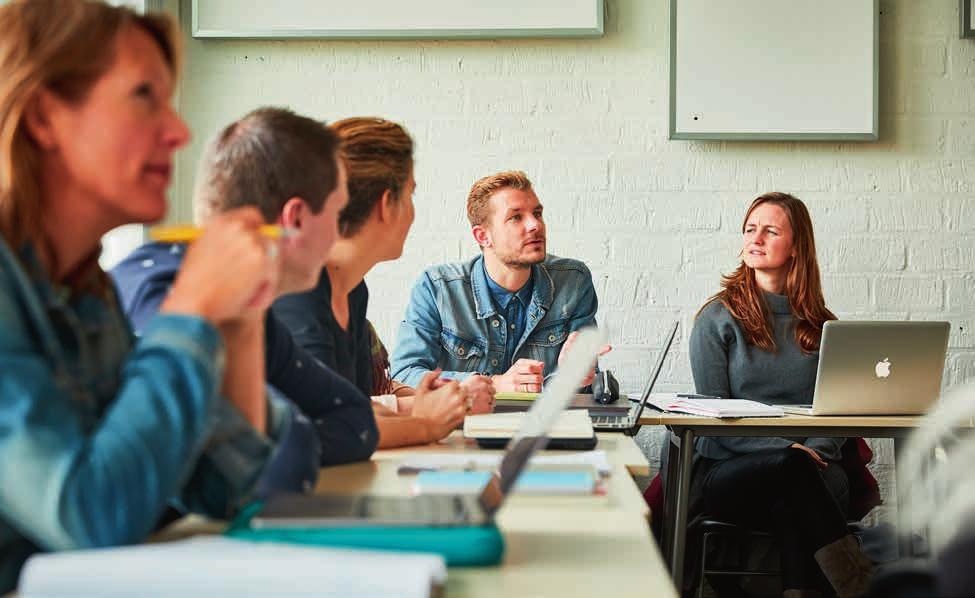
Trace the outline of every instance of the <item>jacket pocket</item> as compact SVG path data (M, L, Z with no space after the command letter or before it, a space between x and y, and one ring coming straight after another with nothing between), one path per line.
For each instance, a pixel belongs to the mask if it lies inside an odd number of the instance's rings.
M445 332L441 332L441 342L444 356L442 366L446 371L480 371L486 352L485 347L473 341Z
M569 333L568 321L563 321L536 328L526 341L525 346L529 358L544 362L546 374L554 371L556 367L559 353Z

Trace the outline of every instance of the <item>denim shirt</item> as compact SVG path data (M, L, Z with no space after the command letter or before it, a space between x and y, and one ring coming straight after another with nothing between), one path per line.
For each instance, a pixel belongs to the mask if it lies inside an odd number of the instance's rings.
M102 284L99 291L72 291L51 284L28 246L20 253L21 263L0 238L0 454L0 595L13 589L24 561L34 552L135 543L147 537L169 500L179 499L189 509L224 518L251 493L266 463L277 455L275 440L286 437L294 421L277 400L269 400L268 438L257 433L232 406L217 395L223 373L224 351L218 332L199 317L160 315L135 345L110 283ZM94 265L91 276L106 276Z
M504 356L510 328L503 315L498 312L487 285L477 273L483 269L481 255L465 262L435 266L425 271L414 286L404 319L400 326L397 344L391 358L392 378L414 387L426 372L442 367L445 378L464 379L475 373L490 375L503 374L520 357L544 361L546 375L554 372L561 348L570 332L595 324L597 299L589 269L581 261L549 255L543 262L532 267L533 286L525 331L509 359Z
M482 259L480 271L480 275L489 289L495 305L500 311L509 331L506 336L505 353L504 357L505 361L510 363L519 342L523 337L527 327L528 311L534 286L531 275L525 284L516 292L512 292L496 283L487 272Z

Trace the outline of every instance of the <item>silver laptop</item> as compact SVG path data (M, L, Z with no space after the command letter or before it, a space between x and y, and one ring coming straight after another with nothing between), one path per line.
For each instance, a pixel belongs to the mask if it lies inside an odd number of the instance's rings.
M660 373L679 326L679 321L673 323L673 325L663 349L658 357L639 401L625 414L597 415L592 417L592 423L595 430L600 431L620 431L632 437L640 430L639 419Z
M880 321L827 321L823 329L813 405L780 405L788 413L811 415L909 415L925 413L940 394L950 326L948 322Z
M260 513L252 519L251 526L256 529L273 529L303 527L356 527L423 526L446 527L480 525L491 522L533 453L545 447L548 433L574 397L576 391L595 361L602 335L595 329L591 328L581 332L551 381L529 410L521 427L508 444L498 470L479 493L451 495L387 496L332 496L301 494L285 494L273 496L266 501Z

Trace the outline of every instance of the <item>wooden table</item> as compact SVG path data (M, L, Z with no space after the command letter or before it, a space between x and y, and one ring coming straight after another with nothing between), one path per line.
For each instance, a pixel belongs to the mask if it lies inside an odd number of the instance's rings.
M618 434L600 434L597 449L605 450L613 470L606 498L564 497L547 504L544 498L511 496L498 513L497 522L505 537L506 551L502 565L495 567L450 568L446 595L497 598L501 596L595 596L609 592L616 596L677 596L649 530L649 511L631 475L648 475L648 462L631 438ZM397 475L397 465L406 456L424 452L463 452L480 450L472 443L466 442L458 432L439 444L401 449L378 451L369 462L330 467L322 470L315 492L339 494L364 493L401 495L409 493L412 477Z
M661 412L646 408L640 418L641 425L664 425L670 430L668 474L665 497L664 551L676 587L682 587L689 492L695 438L703 436L802 437L841 437L894 438L895 455L899 452L905 439L921 420L921 416L812 416L788 414L784 417L724 419ZM902 551L909 548L902 545Z

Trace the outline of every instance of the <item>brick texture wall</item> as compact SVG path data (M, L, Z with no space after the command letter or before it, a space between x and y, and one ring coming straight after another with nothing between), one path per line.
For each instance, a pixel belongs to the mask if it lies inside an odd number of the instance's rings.
M625 390L638 390L672 320L680 319L684 327L663 375L662 389L689 389L692 385L685 337L697 309L718 287L719 275L735 267L741 219L750 199L767 190L794 192L809 205L815 225L828 305L843 318L948 319L953 324L944 384L950 387L975 376L975 47L975 40L959 40L957 0L881 0L881 139L875 143L785 142L768 143L668 141L667 132L669 25L667 0L609 0L606 36L591 40L364 42L190 40L180 108L197 136L180 158L174 219L190 218L191 177L203 142L227 121L261 104L283 105L328 120L354 115L380 115L405 123L417 141L417 217L402 260L377 267L368 277L372 299L370 314L388 345L393 346L409 289L425 265L472 256L475 251L464 217L465 194L475 178L499 169L518 168L528 171L547 210L551 253L581 258L592 267L600 301L599 319L616 348L604 362L619 373ZM893 480L890 442L878 442L875 469L889 494ZM652 462L657 463L661 433L647 429L640 437ZM190 2L182 0L183 25L189 28ZM788 48L769 48L787 60Z

